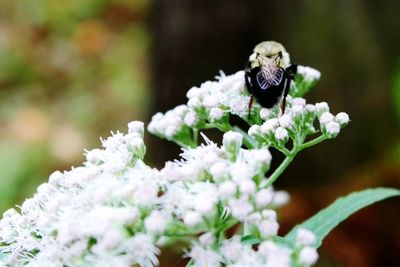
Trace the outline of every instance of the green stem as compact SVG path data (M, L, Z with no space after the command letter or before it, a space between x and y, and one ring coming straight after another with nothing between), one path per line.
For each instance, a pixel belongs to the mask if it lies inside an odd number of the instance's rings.
M197 232L166 232L162 235L169 237L183 237L194 236L198 234Z
M233 130L238 132L242 134L243 138L243 142L245 146L249 149L252 149L257 147L257 144L255 140L250 137L247 133L237 126L233 126Z
M283 153L286 157L289 157L291 155L291 151L289 151L286 147L282 146L283 147L276 147L279 151Z
M320 135L320 136L312 140L307 142L300 145L299 146L298 151L300 151L304 149L315 145L327 139L326 138L324 135Z
M291 151L279 149L285 154L286 158L285 159L280 165L271 175L268 179L266 185L265 183L265 188L273 184L293 160L297 153L306 148L310 147L319 143L327 139L322 135L312 140L305 143L303 143L305 138L305 136L299 136L297 140L298 140L298 144L297 141Z
M193 142L197 148L198 145L198 141L199 131L198 129L193 129Z
M283 172L293 160L295 156L299 150L298 150L296 146L290 153L290 155L285 158L285 159L280 165L271 175L268 179L266 184L262 187L266 188L273 184L275 181Z

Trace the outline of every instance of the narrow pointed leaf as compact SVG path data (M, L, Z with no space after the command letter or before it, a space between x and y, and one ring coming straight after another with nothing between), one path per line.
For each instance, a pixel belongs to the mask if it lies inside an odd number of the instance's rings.
M389 188L376 188L374 189L367 189L359 192L355 192L338 199L332 204L301 224L294 227L284 238L291 242L294 242L298 228L304 228L310 230L316 235L316 243L313 245L317 248L321 245L322 241L329 233L335 227L351 215L359 210L376 202L395 196L400 196L400 190Z

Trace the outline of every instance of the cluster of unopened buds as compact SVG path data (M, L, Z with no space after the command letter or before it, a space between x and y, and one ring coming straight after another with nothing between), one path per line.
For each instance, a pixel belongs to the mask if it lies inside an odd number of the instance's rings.
M157 266L161 247L187 243L188 266L210 267L217 266L254 266L281 267L298 266L305 267L313 265L319 259L315 246L315 235L307 229L298 229L295 243L289 245L282 243L278 235L279 226L275 209L289 202L289 195L284 191L275 190L272 185L298 152L323 140L336 137L349 120L347 113L331 114L327 103L307 104L300 94L314 84L319 78L319 72L311 68L299 66L298 79L293 85L283 115L280 108L266 109L255 103L249 115L250 96L245 87L243 70L226 77L222 72L216 81L208 81L187 91L188 103L167 112L154 115L147 128L151 133L175 142L183 147L180 161L167 162L164 168L157 170L146 165L143 161L146 150L143 140L144 124L136 121L129 124L128 134L116 133L102 141L103 148L87 151L84 165L62 173L57 171L51 175L48 182L38 187L37 193L18 208L6 211L0 223L0 266L131 266L137 264L144 267ZM277 169L270 171L271 156L269 147L276 148L287 157ZM209 128L216 128L224 132L221 146L209 140L201 131ZM246 130L233 125L230 120L235 116L248 123L250 127ZM199 134L206 143L199 146Z

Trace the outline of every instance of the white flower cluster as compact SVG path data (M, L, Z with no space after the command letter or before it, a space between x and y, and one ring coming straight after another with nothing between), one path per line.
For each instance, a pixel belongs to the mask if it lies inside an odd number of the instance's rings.
M263 108L260 111L260 118L265 121L260 125L252 125L249 129L248 134L259 142L265 144L278 148L283 148L290 138L295 142L299 143L304 141L307 135L314 134L318 132L316 128L315 119L318 119L320 132L324 138L333 138L337 136L342 128L348 124L349 120L349 116L343 112L339 113L335 116L329 112L329 107L327 103L323 102L315 104L307 104L305 98L293 98L288 95L285 113L279 117L276 110L271 110Z
M153 220L158 220L153 213L147 214L158 202L158 171L147 167L141 160L144 154L143 131L143 122L134 122L129 125L129 133L125 135L117 133L102 142L104 149L96 149L87 152L85 166L76 168L64 173L57 171L50 176L48 182L40 185L34 197L25 201L18 212L14 209L6 210L0 223L0 250L4 257L0 265L13 266L76 266L80 264L88 266L130 266L135 263L144 266L152 266L156 264L159 250L154 244L154 237L143 229L143 224L151 226Z
M245 86L244 79L244 71L238 71L237 73L227 76L223 73L218 77L216 81L206 81L198 87L192 87L187 93L188 101L186 105L180 105L168 111L164 114L159 112L153 116L148 128L150 132L158 136L178 143L185 146L195 146L196 144L191 143L192 134L191 130L196 129L200 130L206 128L215 127L227 132L229 128L229 114L236 115L247 121L248 119L250 96ZM298 77L302 77L300 84L294 84L293 88L295 95L298 86L302 90L306 83L307 91L320 77L320 72L312 68L298 65ZM255 113L254 121L258 120L258 112L261 107L256 103L252 106ZM286 138L284 132L279 129L278 134L284 141Z
M216 81L209 81L190 89L187 94L189 102L163 114L158 112L147 127L149 131L159 136L176 142L184 147L181 161L167 162L161 170L151 168L142 161L147 150L143 141L144 124L137 121L128 123L128 134L117 133L102 141L103 148L87 151L84 165L63 173L57 171L50 176L48 182L39 186L36 194L22 204L19 210L11 209L5 212L0 223L0 266L133 266L151 267L158 264L159 247L179 241L194 242L188 255L191 259L189 266L264 266L271 267L298 266L307 267L313 265L319 256L313 246L316 237L309 231L304 229L299 230L296 242L292 247L285 247L276 241L279 226L276 213L274 209L289 202L289 195L284 191L275 191L271 185L298 151L328 138L334 138L349 121L347 113L331 114L327 103L307 104L303 98L288 96L285 113L281 115L277 107L273 109L265 109L256 104L252 114L253 118L248 121L248 106L250 97L244 85L244 72L240 71L227 77L223 73ZM200 130L214 127L224 131L222 147L204 137L206 144L197 147L197 135ZM288 159L266 179L265 175L270 168L271 156L267 146L272 146L283 152ZM229 114L238 115L246 121L260 124L251 126L247 134L237 127L235 132L229 122ZM304 81L313 82L319 78L319 72L306 66L299 69ZM254 237L261 241L257 249L242 241L237 234ZM321 132L321 136L305 143L307 135ZM238 229L234 237L226 240L227 230ZM289 151L285 146L291 138L293 150ZM243 149L244 144L252 149ZM314 120L319 120L319 128Z
M216 226L222 217L225 221L232 217L236 221L247 221L253 225L256 233L266 237L276 234L278 229L275 212L271 208L285 204L288 199L282 199L282 196L287 196L284 192L280 191L275 192L272 187L264 188L266 180L264 176L270 165L271 155L267 149L260 149L246 150L241 148L242 140L241 134L234 132L226 132L223 139L223 148L207 140L207 145L200 146L194 149L185 149L182 155L184 160L180 162L168 162L160 172L162 177L167 177L169 183L168 189L161 198L161 207L175 218L179 219L188 227L193 227L207 230L207 223Z
M249 266L262 267L282 267L299 266L306 267L311 266L316 263L318 256L316 249L311 246L315 241L315 237L313 233L306 229L299 229L295 246L294 248L286 247L270 240L262 241L255 250L251 245L241 241L241 236L233 236L232 238L222 241L217 250L211 246L211 242L200 242L195 244L187 255L192 258L193 266L200 267L218 266L235 267Z
M143 266L152 266L158 264L157 257L159 250L155 244L162 244L173 234L179 235L181 231L196 234L207 231L216 234L239 222L244 222L249 225L251 233L266 238L276 235L279 226L276 220L276 212L271 209L288 202L287 193L280 191L275 192L272 187L264 188L266 180L264 176L270 165L271 155L267 149L246 150L241 148L243 135L235 132L225 132L222 148L208 140L206 144L193 149L185 149L182 154L183 160L179 162L168 162L164 168L159 171L146 166L142 161L145 151L143 140L143 124L139 122L131 122L128 134L117 133L102 141L104 149L95 149L87 152L85 165L63 173L57 171L50 176L49 182L41 185L34 197L25 201L18 212L14 209L8 210L0 222L0 251L5 255L4 264L15 266L76 266L83 263L92 266L129 266L136 264Z
M173 109L168 111L164 114L160 113L155 114L148 126L148 130L152 133L164 138L175 141L187 138L191 134L189 129L194 128L202 129L206 127L207 123L222 124L227 121L227 116L229 113L245 117L248 111L248 105L250 98L245 87L244 80L244 72L240 71L232 75L226 77L222 72L217 81L208 81L204 83L199 87L193 87L187 93L188 100L187 105L180 105Z

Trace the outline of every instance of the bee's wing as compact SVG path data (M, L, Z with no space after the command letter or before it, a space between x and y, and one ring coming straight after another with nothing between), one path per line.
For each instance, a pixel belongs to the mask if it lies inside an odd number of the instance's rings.
M271 86L278 86L281 82L283 78L284 74L284 70L283 69L278 67L279 66L263 66L262 68L261 66L261 70L256 76L257 82L261 89L266 89L270 87Z

